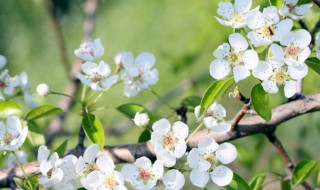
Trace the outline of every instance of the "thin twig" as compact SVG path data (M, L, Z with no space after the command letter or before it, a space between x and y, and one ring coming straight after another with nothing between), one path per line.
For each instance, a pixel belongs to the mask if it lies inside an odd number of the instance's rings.
M77 148L83 149L84 147L85 134L83 126L81 125L80 127L78 139L78 143L76 147Z
M244 104L242 108L236 115L231 123L231 129L232 131L235 130L236 127L240 121L245 115L250 108L252 104L250 100L249 102Z
M320 18L310 33L312 38L310 45L309 43L309 47L311 50L314 46L315 42L315 35L318 30L320 27Z
M319 8L320 6L320 1L318 0L312 0Z

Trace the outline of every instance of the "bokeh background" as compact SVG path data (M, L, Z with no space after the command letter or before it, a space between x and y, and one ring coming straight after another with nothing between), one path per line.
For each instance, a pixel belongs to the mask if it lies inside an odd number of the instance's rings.
M153 53L156 58L156 67L159 71L160 81L152 87L160 96L164 95L169 104L175 107L179 106L182 99L191 95L202 96L206 88L214 81L209 74L209 65L214 59L212 52L221 44L227 41L228 36L233 30L219 24L215 19L218 1L210 0L163 0L159 1L141 0L99 0L95 23L94 38L101 38L105 48L105 54L102 59L115 68L113 58L120 51L131 51L136 55L145 51ZM57 36L54 29L48 6L49 1L39 0L0 0L0 54L5 55L9 61L7 67L12 75L18 74L24 70L28 73L34 98L41 104L56 105L60 97L52 95L45 97L41 97L35 94L35 89L38 84L45 82L55 91L63 92L68 82L68 77L62 63ZM136 143L140 133L144 130L137 127L128 119L113 108L126 103L137 103L151 107L153 112L160 117L170 117L171 122L178 119L167 106L158 102L153 94L146 91L134 98L126 98L122 92L123 84L116 86L102 98L99 105L110 107L97 113L106 131L106 145L113 145L127 143ZM249 181L258 172L269 172L265 189L280 189L279 177L272 173L285 174L286 168L282 160L275 149L268 141L264 135L257 135L233 141L239 152L238 159L229 167ZM291 120L280 125L276 133L283 142L289 154L295 162L305 159L320 159L320 113L311 113ZM68 63L71 68L76 59L73 52L80 45L83 34L82 28L85 16L83 9L85 4L85 0L53 0L57 12L57 16L63 36ZM66 135L59 135L53 142L52 149L56 148L64 139L69 138L68 149L76 145L81 118L79 114L79 106L75 106L67 116L63 126ZM27 143L21 148L30 154L29 161L37 159L35 153L39 145L44 143L43 135L46 131L49 120L42 120L41 125L43 134L35 133L29 133ZM310 94L318 93L320 89L319 77L311 68L304 82L304 94ZM227 119L232 119L235 114L242 107L240 102L226 95L220 100L227 109ZM319 8L314 7L304 21L311 29L320 16ZM259 81L250 78L239 83L240 90L249 97L251 88ZM287 101L281 91L278 95L271 95L272 108ZM196 125L192 113L188 113L189 123L191 131ZM6 168L6 155L0 154L0 168ZM268 5L266 1L254 0L253 7L259 5L263 7ZM219 189L210 182L209 189ZM197 189L192 186L186 186L185 189ZM24 114L28 112L29 108L24 107Z

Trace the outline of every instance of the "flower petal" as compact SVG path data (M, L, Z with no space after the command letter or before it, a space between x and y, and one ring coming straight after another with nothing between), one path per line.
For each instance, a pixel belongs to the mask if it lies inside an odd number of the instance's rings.
M282 61L284 59L285 53L282 47L276 44L272 44L270 47L270 51L272 55L272 58L278 60L278 61Z
M246 12L250 10L252 4L252 0L235 0L234 5L236 12L241 13L242 13Z
M123 176L125 180L126 181L130 182L136 177L134 176L138 176L138 171L137 167L131 164L127 164L123 166L121 172L121 173Z
M247 49L249 45L247 41L244 36L243 36L239 33L234 33L230 35L229 36L229 42L231 47L237 52L243 51Z
M234 78L236 83L248 77L249 75L250 77L250 73L248 69L244 66L235 66L233 69Z
M259 61L258 65L257 66L252 72L253 76L261 80L267 80L272 74L272 67L267 63L269 62L263 61Z
M225 186L229 184L232 180L233 176L233 174L232 170L227 167L223 166L224 165L220 165L216 167L215 167L213 171L213 172L209 173L211 174L211 178L213 182L219 186Z
M309 4L304 4L296 7L295 10L294 10L297 15L302 15L302 16L307 14L312 6L313 6L313 3L307 3Z
M88 75L90 75L94 73L94 72L98 72L99 71L99 67L96 63L92 62L85 62L82 66L81 64L81 68L84 73Z
M290 31L292 32L290 32L283 36L280 40L280 44L284 46L288 46L290 43L294 42L295 38L295 36L294 32Z
M14 116L9 116L7 119L7 132L12 135L14 136L18 136L21 132L22 130L22 126L20 121L18 117Z
M292 80L288 81L287 80L284 84L284 92L286 97L289 98L293 96L297 91L297 82Z
M107 78L103 81L102 82L103 87L108 88L112 86L118 81L119 75L114 75L112 76L108 78Z
M300 29L295 32L295 42L298 47L302 49L307 48L311 41L311 36L309 32L307 30L303 29Z
M155 62L155 58L153 54L146 52L142 52L144 53L140 53L136 58L135 63L138 67L146 68L144 69L150 69L154 66Z
M85 151L83 156L86 163L93 163L98 153L100 148L99 149L99 145L95 144L93 144L88 147L87 148Z
M164 168L163 163L159 160L156 160L153 165L152 168L152 174L157 178L155 179L159 179L163 176Z
M230 72L230 63L227 61L222 59L218 59L214 61L210 64L210 75L214 78L218 80L225 78Z
M220 144L217 150L216 151L216 156L219 161L224 164L228 164L235 160L237 157L237 151L234 145L230 144L232 143L227 143Z
M228 55L229 55L230 49L230 45L227 43L223 43L225 44L220 45L213 53L214 56L219 59L223 59L224 58Z
M219 6L217 10L217 13L225 19L229 19L233 17L234 15L234 8L232 4L233 3L227 2L229 3L219 2L218 6Z
M115 165L113 161L110 157L105 154L100 154L102 155L99 155L96 161L96 164L99 170L106 174L110 174L111 175L114 171Z
M246 68L251 70L255 68L258 65L259 59L257 52L253 50L246 50L243 56L243 61Z
M187 157L188 165L189 163L190 168L194 168L198 167L199 163L201 159L201 154L200 156L201 152L197 149L199 148L193 148L189 153Z
M174 134L174 136L180 139L186 139L188 135L189 130L187 125L184 123L180 121L178 121L174 123L172 127L172 130Z
M303 63L304 63L306 59L310 56L311 52L312 51L308 48L310 47L306 47L303 51L298 54L298 62Z
M295 66L288 66L288 71L287 71L291 78L296 80L304 78L307 75L308 71L308 67L305 63Z
M246 16L245 20L247 25L250 29L254 29L252 30L258 29L265 25L265 20L262 14L259 10L260 9L256 9L249 11Z
M209 137L205 137L201 139L198 144L198 148L200 152L205 152L203 153L209 154L215 151L216 151L219 146L215 141L213 138Z
M202 188L206 186L209 181L209 173L205 171L201 171L196 168L192 170L190 174L190 180L192 184L198 187Z
M98 72L100 75L105 77L110 75L111 71L109 64L108 64L103 61L102 60L99 64L99 69L98 67L99 71L98 69L99 72Z
M162 179L163 181L164 187L165 185L166 190L178 190L182 189L185 183L185 179L183 174L179 171L175 169L171 169L173 170L170 170L164 175Z
M274 33L273 36L273 40L275 41L279 41L290 32L293 26L293 21L290 19L284 19L286 20L281 20L277 25L273 32Z
M261 83L261 84L264 90L269 93L276 93L278 92L278 88L276 82L274 82L276 81L266 80Z
M279 22L279 17L277 12L277 8L274 6L271 6L267 7L263 9L263 13L262 14L265 19L267 23L271 24L275 24Z
M213 131L217 133L225 133L229 131L230 131L231 127L232 126L228 123L224 123L225 122L221 123L217 123L219 124L213 127Z
M217 119L216 119L212 117L204 117L203 120L205 127L209 128L207 129L212 129L213 127L217 125Z
M152 128L154 132L158 132L162 134L164 134L170 131L171 127L171 125L169 121L167 119L163 118L164 119L161 119L157 121L153 124Z
M0 69L1 69L6 65L7 61L6 57L5 57L1 55L0 56Z

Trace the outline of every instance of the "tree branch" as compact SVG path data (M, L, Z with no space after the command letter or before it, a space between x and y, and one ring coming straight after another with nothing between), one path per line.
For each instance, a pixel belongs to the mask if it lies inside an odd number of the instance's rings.
M319 8L320 6L320 1L318 0L312 0Z

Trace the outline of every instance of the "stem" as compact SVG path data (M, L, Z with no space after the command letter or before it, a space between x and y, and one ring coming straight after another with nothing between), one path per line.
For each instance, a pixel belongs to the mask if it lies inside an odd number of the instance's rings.
M199 130L200 130L200 129L204 124L202 121L197 128L190 134L186 141L186 145L187 144L195 133Z
M84 101L85 96L87 92L87 88L86 90L87 86L85 85L83 85L83 87L81 95L81 101Z
M60 95L63 96L68 97L73 100L79 103L83 104L84 103L80 100L79 100L76 98L72 96L62 93L58 92L50 91L50 94L56 95Z
M22 171L25 179L27 179L27 175L22 165L15 152L13 150L12 153L18 165Z
M175 109L171 106L161 97L152 89L151 88L150 92L157 97L160 101L166 105L171 109L173 110Z

